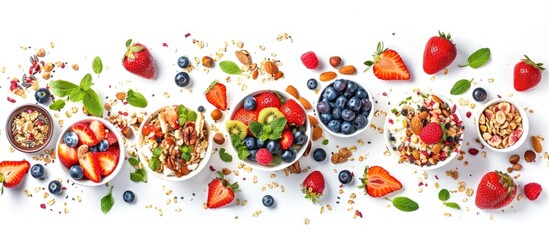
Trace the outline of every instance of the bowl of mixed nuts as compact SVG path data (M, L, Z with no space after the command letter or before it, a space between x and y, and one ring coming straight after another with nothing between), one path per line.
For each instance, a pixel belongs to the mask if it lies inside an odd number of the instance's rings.
M47 110L40 106L35 104L26 104L17 108L10 113L6 125L6 131L8 140L13 147L19 151L27 153L35 153L45 148L51 140L53 134L52 119Z
M398 157L398 162L412 167L419 170L430 170L442 167L447 164L457 156L463 140L464 126L456 105L447 100L446 98L439 94L414 90L415 91L404 99L388 113L385 123L385 129L384 136L389 150Z
M529 125L526 113L523 108L511 100L498 98L488 102L481 109L476 117L476 125L478 136L484 145L490 149L497 152L509 152L515 150L521 146L527 138L529 127Z
M187 107L182 104L177 105L169 105L161 108L148 116L142 123L139 129L137 146L141 162L144 166L158 178L169 181L183 181L191 178L197 175L207 164L210 158L212 151L212 138L208 123L206 122L204 114Z

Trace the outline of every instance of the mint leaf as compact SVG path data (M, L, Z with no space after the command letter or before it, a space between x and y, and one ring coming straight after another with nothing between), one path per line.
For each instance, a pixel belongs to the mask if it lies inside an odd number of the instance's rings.
M159 161L157 157L152 157L149 161L149 168L154 171L157 171L160 165Z
M129 104L135 107L143 108L147 107L148 104L146 99L141 93L133 91L132 89L129 89L127 93L127 95L126 99Z
M49 109L54 110L58 110L62 109L65 105L66 104L64 100L60 99L57 100L49 106Z
M239 135L235 134L231 134L233 135L230 135L231 140L231 144L236 148L237 146L241 145L242 141L242 140Z
M162 153L162 148L158 147L154 148L152 152L153 156L153 157L157 157L161 155Z
M484 65L490 59L491 53L490 49L488 48L481 48L470 55L467 60L469 64L465 65L460 65L460 67L464 67L469 66L474 69L478 68Z
M139 166L140 161L138 159L131 157L128 159L128 163L129 162L131 166L135 167Z
M85 91L85 95L82 100L83 104L86 109L90 114L95 116L102 117L103 115L103 107L99 98L97 94L91 89L87 89L89 90Z
M69 95L70 101L75 102L81 102L85 95L85 92L80 89L82 88L74 88Z
M219 64L220 67L222 71L228 74L240 74L241 72L241 71L237 64L231 61L221 61Z
M474 80L461 79L455 83L450 92L451 95L459 95L465 93L471 86L471 82Z
M269 125L272 129L269 139L274 140L281 138L282 133L285 127L287 122L286 118L280 117L279 117L270 122Z
M197 119L197 113L194 111L189 111L187 116L187 120L191 122L195 122Z
M139 169L137 169L135 173L136 173L141 175L141 181L147 183L147 173L145 169L143 168Z
M329 144L329 140L328 139L324 139L322 142L322 145L328 145Z
M270 134L272 131L273 130L271 125L263 125L262 130L262 134Z
M107 214L111 209L114 204L114 199L112 195L113 186L112 185L108 193L108 194L101 199L101 209L104 214Z
M219 151L220 158L225 162L231 162L233 158L231 154L227 153L226 152L225 148L221 148Z
M444 205L450 208L452 208L460 210L460 206L456 203L452 202L445 202Z
M92 64L92 68L94 72L95 73L99 75L102 71L103 70L103 66L102 61L99 56L96 56L93 61Z
M92 78L91 74L87 73L82 79L80 83L80 88L85 91L89 89L90 89L93 84L92 82Z
M398 209L405 212L411 212L416 210L419 209L419 206L416 202L409 198L398 196L400 197L395 197L392 201L393 205Z
M445 202L443 201L447 201L450 197L450 194L448 190L447 189L443 189L439 191L438 196L439 200Z
M243 159L245 159L251 154L249 150L248 150L246 146L243 145L238 148L237 152L239 159L245 160Z
M265 140L269 139L270 134L265 132L262 132L260 136L259 137L260 140L263 141L267 141Z
M74 89L79 87L79 86L71 82L63 80L54 80L49 83L50 89L51 92L58 97L64 97L69 95Z
M130 173L130 180L134 182L141 182L143 180L143 176L142 176L139 171L138 173L136 169L136 172L134 172Z
M253 122L253 121L249 123L249 128L252 134L257 138L259 138L261 135L263 128L262 124L257 122Z

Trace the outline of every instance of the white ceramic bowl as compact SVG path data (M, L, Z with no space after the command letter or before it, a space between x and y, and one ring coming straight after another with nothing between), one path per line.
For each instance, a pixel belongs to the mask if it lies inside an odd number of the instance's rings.
M149 163L148 159L143 152L144 137L142 133L143 129L145 125L149 124L153 116L156 116L167 107L179 106L177 105L169 105L163 107L148 115L141 124L139 131L137 135L137 145L139 157L141 162L148 172L157 177L163 180L176 182L183 181L187 180L199 174L205 167L207 165L212 153L212 135L208 123L204 117L204 127L207 131L208 137L207 135L208 146L206 150L204 158L199 163L197 168L186 175L179 177L174 175L170 176L154 171L149 167ZM189 109L197 109L192 106L184 105Z
M455 150L443 161L438 161L436 164L428 166L427 165L421 166L411 163L407 161L402 162L402 164L414 169L422 171L428 170L432 170L440 168L446 165L456 158L459 153L460 148L463 142L464 132L463 130L460 138L459 147ZM384 137L387 147L392 153L395 157L396 155L398 160L401 156L400 152L396 151L393 144L390 139L390 130L391 126L390 121L392 118L394 122L394 114L389 112L386 118L384 126L385 131L384 132ZM441 94L433 93L425 93L437 96L442 102L447 103L451 110L455 105L456 109L454 113L459 121L462 121L462 117L457 109L457 105L451 102ZM399 103L402 101L398 101ZM421 141L421 139L418 140Z
M296 152L296 156L294 161L290 162L285 162L281 160L279 164L272 166L267 166L261 165L256 162L247 159L241 160L246 164L255 169L263 171L276 171L284 169L290 166L297 161L302 157L308 145L311 140L311 134L310 123L307 116L305 119L305 133L308 139L306 143ZM286 93L281 91L271 90L259 90L246 95L231 109L230 118L228 119L232 119L236 111L243 108L243 104L244 100L247 96L255 96L259 94L264 92L271 91L277 94L285 99L294 99L301 107L306 114L305 110L299 101L292 96ZM237 150L231 145L231 148L234 156L238 156Z
M107 183L111 180L115 178L122 168L125 161L125 150L123 142L123 138L119 130L112 124L108 121L102 118L94 117L86 117L86 119L80 120L73 123L66 128L60 135L56 143L56 154L58 159L57 163L60 167L63 173L70 179L74 182L80 185L85 186L96 186L103 185ZM59 153L58 148L59 144L64 142L63 138L65 134L69 131L73 125L81 123L88 124L94 120L96 120L104 125L106 129L115 134L116 138L117 138L120 151L118 162L116 167L112 173L106 177L102 177L101 182L94 182L84 177L82 179L78 180L72 178L69 173L69 168L63 165L59 159Z
M515 102L511 100L507 99L502 99L498 98L488 102L480 108L476 115L475 121L477 134L483 145L487 147L487 148L496 152L510 152L515 150L519 148L525 141L528 135L529 129L529 124L527 115L523 108ZM496 148L492 146L483 138L483 134L480 129L480 122L479 122L481 115L489 106L502 103L503 102L507 102L517 110L520 115L522 119L522 124L523 132L521 136L513 145L503 148Z
M328 127L328 125L321 121L320 113L319 112L317 107L323 96L322 96L327 87L333 86L333 85L335 81L333 81L322 89L322 91L320 91L319 97L315 105L316 112L319 124L322 128L325 131L337 137L343 137L341 138L352 137L358 135L365 131L368 127L372 120L374 111L374 103L372 98L372 94L369 91L356 81L348 80L349 81L354 82L360 89L360 87L364 88L367 94L368 94L368 98L371 104L370 112L368 116L366 117L367 121L366 125L362 128L361 129L357 129L354 133L348 134L344 134L340 132L335 132L331 131Z

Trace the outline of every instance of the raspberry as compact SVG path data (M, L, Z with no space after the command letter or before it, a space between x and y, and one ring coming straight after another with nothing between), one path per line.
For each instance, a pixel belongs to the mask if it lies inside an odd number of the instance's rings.
M268 166L271 163L272 159L272 155L267 148L262 148L258 150L256 154L256 159L257 163L264 166Z
M301 60L305 67L309 69L315 69L318 67L319 63L318 59L315 53L311 51L305 53L301 56Z
M524 186L524 192L527 198L532 201L536 200L539 196L541 194L542 188L540 184L533 182L531 183L529 183Z
M434 144L439 143L442 137L442 130L439 124L435 122L430 122L423 128L420 134L420 139L426 144Z

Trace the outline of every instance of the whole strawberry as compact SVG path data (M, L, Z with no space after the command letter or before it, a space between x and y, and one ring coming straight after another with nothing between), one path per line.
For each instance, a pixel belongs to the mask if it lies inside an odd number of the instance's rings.
M535 63L534 61L530 60L528 56L524 55L525 59L523 59L515 65L514 70L514 86L515 90L520 91L525 91L534 87L540 83L542 75L542 71L546 69L542 67L543 63Z
M125 69L130 72L147 79L153 79L156 77L157 73L155 62L152 56L147 47L140 43L136 43L132 44L132 40L130 38L126 43L127 50L122 60L122 63Z
M426 74L434 74L444 69L450 65L455 59L457 55L457 51L456 47L452 42L450 33L446 34L439 31L439 36L434 36L430 38L427 42L424 52L423 59L423 68Z
M517 192L516 186L512 179L508 174L497 171L492 171L494 172L489 172L483 176L477 188L476 195L475 203L478 208L483 209L493 210L501 208L511 203Z
M319 171L313 171L306 177L302 184L302 191L305 195L305 198L310 199L313 203L317 203L322 195L325 188L325 180L323 174Z
M527 198L532 201L536 200L538 198L542 191L542 188L540 184L533 182L531 183L529 183L524 186L524 192Z
M434 144L439 143L443 135L441 127L438 123L434 122L430 122L422 129L419 136L422 141L426 144Z

